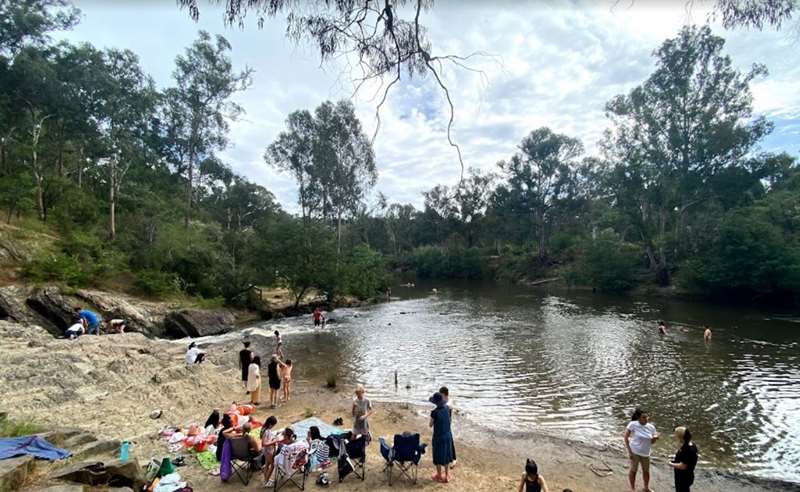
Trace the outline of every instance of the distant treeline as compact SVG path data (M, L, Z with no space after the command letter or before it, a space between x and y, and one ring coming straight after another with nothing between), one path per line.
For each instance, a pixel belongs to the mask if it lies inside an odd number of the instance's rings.
M75 286L121 284L153 296L187 294L231 304L248 304L251 285L286 285L299 298L310 289L337 295L376 296L391 284L394 272L436 278L495 278L514 281L558 274L572 283L621 292L641 284L678 285L697 294L751 300L796 301L800 286L800 174L792 156L759 151L759 143L772 129L772 124L752 111L751 81L767 73L762 65L742 74L723 53L724 42L705 27L687 27L655 51L656 69L641 85L607 103L608 126L598 156L586 156L581 141L546 128L534 129L513 154L486 173L470 168L456 186L437 186L426 192L423 210L370 194L378 176L373 148L349 102L324 102L313 111L301 110L288 115L285 130L272 142L264 142L264 162L290 174L297 180L300 214L283 212L271 192L235 173L217 154L228 145L228 123L244 112L230 97L251 85L251 71L234 69L226 39L204 33L176 59L172 86L159 90L130 51L53 42L47 33L75 26L79 13L63 0L0 2L0 203L8 223L57 233L58 241L25 264L24 273L33 281L56 281Z

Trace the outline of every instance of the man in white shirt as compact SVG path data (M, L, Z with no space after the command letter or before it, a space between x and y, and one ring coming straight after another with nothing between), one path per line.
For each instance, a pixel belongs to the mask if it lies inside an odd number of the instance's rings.
M195 342L191 342L187 350L186 355L186 361L187 365L199 364L203 362L206 353L198 349Z
M643 479L645 491L652 492L649 486L650 476L650 457L652 444L660 437L654 425L649 422L649 416L643 411L637 408L633 413L630 421L624 433L624 441L631 463L629 473L629 480L631 491L636 491L635 483L637 471L640 464L642 469Z

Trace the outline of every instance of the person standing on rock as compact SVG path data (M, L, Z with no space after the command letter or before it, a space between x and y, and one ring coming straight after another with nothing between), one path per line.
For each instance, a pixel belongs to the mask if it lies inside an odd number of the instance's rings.
M74 309L77 316L85 326L87 334L91 334L100 335L101 318L98 314L90 310L77 307Z
M274 353L278 358L282 359L284 358L284 354L282 348L282 337L278 330L274 331L275 340L275 344L276 344Z
M110 319L105 325L106 331L110 333L113 330L119 333L124 333L127 326L125 319Z
M241 371L241 378L245 388L247 388L247 384L249 368L250 364L253 359L253 352L249 349L250 345L250 341L243 341L244 348L239 352L239 367Z
M261 379L260 368L261 360L259 356L255 356L249 366L248 370L247 389L251 396L251 403L257 407L260 403Z

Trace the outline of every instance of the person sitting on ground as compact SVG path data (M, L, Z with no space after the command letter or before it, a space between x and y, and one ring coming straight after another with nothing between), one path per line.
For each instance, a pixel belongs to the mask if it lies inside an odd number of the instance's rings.
M191 342L188 348L185 356L187 365L190 365L202 363L204 360L206 353L198 348L197 347L195 342Z
M79 307L75 307L74 310L77 316L84 324L87 333L90 334L100 335L101 318L98 314L90 310Z
M204 425L204 429L210 429L211 431L215 430L219 427L220 423L220 413L218 409L214 409L207 419Z
M249 366L247 384L247 390L250 394L251 398L251 403L255 406L260 405L261 376L260 372L261 360L259 356L255 356Z
M446 386L442 386L439 391L443 396L450 416L451 422L451 427L452 425L453 407L451 403L449 394L449 390ZM453 446L452 455L452 462L450 466L451 468L455 468L457 461L456 452Z
M68 327L65 333L68 339L73 339L85 334L85 330L83 322L77 322Z
M544 479L538 472L538 467L535 461L531 459L526 459L525 471L519 484L518 492L550 492Z
M695 444L691 441L692 435L688 428L682 426L676 428L674 435L680 445L680 447L676 453L674 458L669 464L674 470L674 480L676 492L689 492L694 480L694 473L698 459L698 450Z
M278 396L278 391L280 390L281 380L279 373L279 360L277 356L273 355L268 366L268 382L270 389L270 404L271 408L275 408L277 406Z
M309 445L311 469L313 471L319 468L324 468L330 464L330 450L324 439L322 437L319 428L316 426L310 426L307 439Z
M667 335L667 327L665 322L664 321L660 321L659 323L658 330L660 335Z
M651 490L649 485L650 479L650 457L652 444L659 440L659 435L654 425L650 423L648 414L644 411L637 408L632 414L631 419L624 433L624 444L630 459L629 481L631 492L636 490L635 484L637 472L640 464L641 465L645 492Z
M275 416L269 416L262 427L260 435L261 439L262 453L264 457L264 487L269 488L274 487L274 483L271 479L274 469L274 461L278 444L280 440L279 436L273 430L278 421Z
M123 319L111 319L105 323L105 330L110 333L113 330L120 334L125 332L126 327L127 329L126 321Z
M712 331L708 325L707 325L703 328L705 328L704 333L704 341L706 342L710 342L712 338Z

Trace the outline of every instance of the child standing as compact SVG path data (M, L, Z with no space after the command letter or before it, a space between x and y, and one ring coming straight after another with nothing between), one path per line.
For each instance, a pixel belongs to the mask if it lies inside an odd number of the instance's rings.
M282 338L278 330L274 330L275 342L276 346L274 352L278 357L282 359L284 356L282 349Z
M530 459L527 459L525 467L525 472L523 475L518 488L518 492L550 492L543 477L538 474L538 467L534 460Z
M283 401L288 401L290 398L290 389L292 378L293 361L289 358L285 363L278 361L281 366L283 370Z
M280 439L276 433L272 430L277 424L277 420L275 416L269 416L266 420L262 428L261 433L262 452L264 456L264 487L271 488L275 485L271 478L274 469L274 462L277 445Z
M365 398L365 390L364 386L359 384L356 388L352 408L352 415L354 419L352 429L353 434L358 435L365 435L368 443L371 438L369 430L369 425L368 418L373 412L373 407L369 399Z

